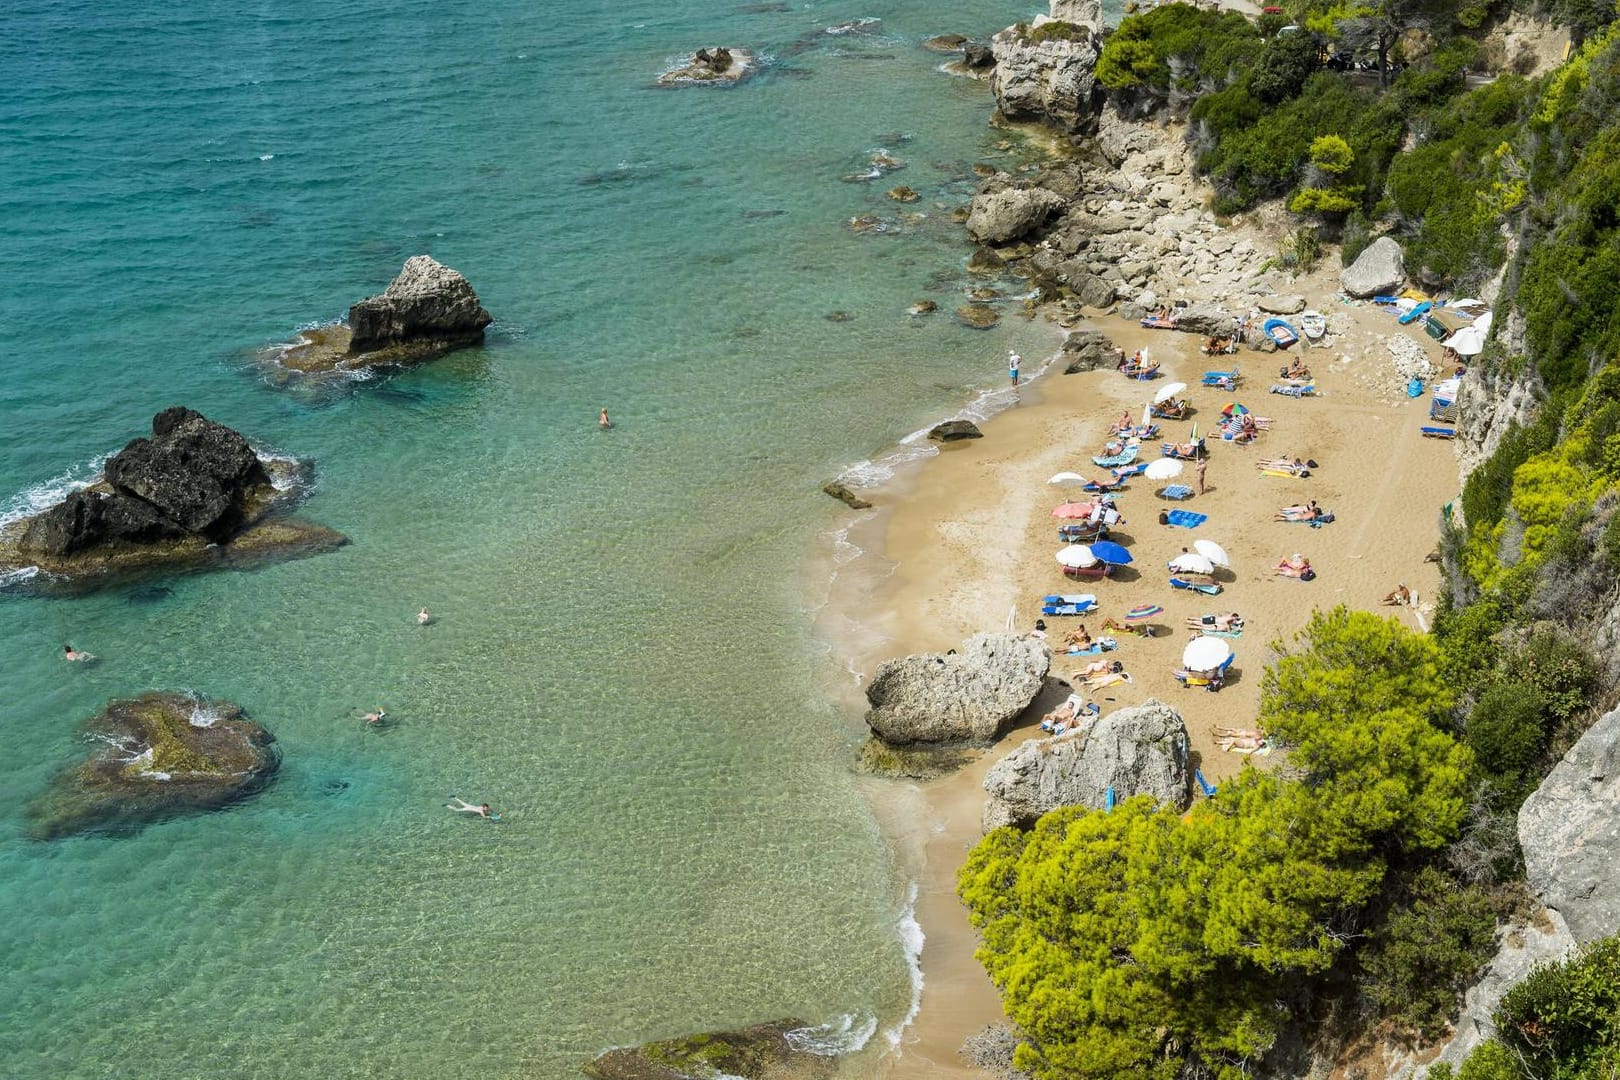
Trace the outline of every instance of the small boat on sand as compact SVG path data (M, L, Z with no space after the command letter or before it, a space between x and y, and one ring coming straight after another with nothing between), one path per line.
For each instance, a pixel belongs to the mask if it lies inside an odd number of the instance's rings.
M1273 318L1266 321L1263 326L1264 333L1269 337L1281 348L1286 348L1296 343L1299 339L1299 333L1291 324L1280 318Z
M1325 317L1319 312L1314 310L1307 310L1300 315L1300 328L1306 338L1312 342L1318 341L1325 335L1326 323Z

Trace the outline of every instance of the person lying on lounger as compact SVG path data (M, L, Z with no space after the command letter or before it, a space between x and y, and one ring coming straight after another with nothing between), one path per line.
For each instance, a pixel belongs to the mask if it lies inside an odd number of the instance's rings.
M1174 398L1154 405L1153 414L1163 418L1176 419L1184 418L1188 410L1188 404L1184 399Z
M1064 702L1055 709L1043 715L1039 725L1041 729L1056 734L1061 734L1075 727L1083 721L1088 711L1088 705L1079 694L1071 694Z
M1190 459L1200 456L1204 450L1204 443L1202 439L1180 443L1168 444L1170 452L1169 456L1173 458L1183 458Z
M1324 512L1313 499L1304 504L1284 507L1275 512L1274 520L1293 522L1308 522L1318 520L1323 516Z
M1292 555L1280 561L1275 568L1275 574L1283 576L1309 580L1315 576L1309 560L1297 552Z
M1238 612L1230 612L1189 618L1186 625L1191 628L1205 631L1212 630L1219 632L1229 632L1242 630L1244 623L1243 617Z
M1269 744L1261 731L1214 726L1210 730L1216 744L1221 750L1250 752L1264 748Z
M1400 606L1410 606L1412 601L1411 592L1405 584L1401 583L1398 587L1382 599L1382 604Z
M1118 476L1114 476L1110 478L1101 480L1095 479L1091 481L1091 486L1099 493L1106 493L1117 489L1123 486L1125 482L1125 478Z

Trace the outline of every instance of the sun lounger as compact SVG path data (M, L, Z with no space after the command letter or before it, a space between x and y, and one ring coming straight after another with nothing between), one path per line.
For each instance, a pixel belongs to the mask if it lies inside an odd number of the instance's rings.
M1189 528L1196 528L1208 519L1206 514L1182 510L1174 510L1167 513L1167 524L1178 527Z
M1141 381L1148 381L1161 375L1160 367L1156 366L1139 368L1131 367L1121 369L1123 374L1128 378Z
M1189 408L1186 403L1177 401L1155 404L1150 407L1150 414L1157 419L1178 420L1185 419L1189 412ZM1152 426L1157 430L1157 425Z
M1206 798L1213 798L1217 793L1218 787L1209 783L1204 777L1200 769L1195 769L1195 777L1200 788L1203 794Z
M1108 493L1123 490L1125 486L1122 481L1116 479L1116 482L1105 487L1095 481L1089 481L1084 484L1082 490L1088 493L1098 494L1101 493Z
M1042 610L1043 615L1077 615L1089 613L1098 607L1095 594L1052 594L1043 597Z
M1094 456L1092 460L1094 464L1100 467L1111 467L1127 465L1134 463L1138 455L1138 447L1133 446L1125 448L1120 454L1108 456Z
M1453 428L1434 426L1423 426L1420 430L1424 437L1444 439L1454 439L1457 431Z
M1160 497L1173 500L1181 500L1193 497L1193 489L1186 485L1169 485L1157 492Z
M1151 316L1140 319L1140 325L1145 328L1176 329L1176 322L1174 319Z
M1309 384L1297 386L1273 384L1268 392L1296 398L1301 398L1307 396L1315 396L1315 389L1314 384Z
M1161 453L1163 457L1179 460L1195 460L1204 449L1203 440L1199 439L1187 444L1165 443L1161 444Z
M1123 479L1144 473L1148 467L1148 463L1144 462L1138 464L1134 464L1117 467L1110 469L1116 478Z
M1235 368L1229 371L1206 371L1202 377L1202 385L1224 389L1233 389L1242 379L1239 369Z
M1218 583L1202 583L1189 581L1181 578L1172 577L1169 582L1170 586L1175 589L1194 591L1206 595L1217 595L1221 593L1223 587Z
M1059 540L1070 544L1085 543L1107 538L1110 528L1105 524L1099 523L1094 525L1088 522L1073 522L1057 526L1057 535Z
M1186 626L1190 629L1198 629L1203 635L1234 639L1241 637L1244 625L1240 622L1233 628L1225 630L1217 629L1215 619L1212 615L1207 617L1189 617L1186 621Z

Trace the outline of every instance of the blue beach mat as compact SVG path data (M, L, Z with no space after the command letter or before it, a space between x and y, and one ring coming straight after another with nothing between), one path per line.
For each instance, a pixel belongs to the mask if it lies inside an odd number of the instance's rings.
M1207 520L1206 514L1182 510L1169 511L1167 523L1173 526L1188 528L1196 528Z

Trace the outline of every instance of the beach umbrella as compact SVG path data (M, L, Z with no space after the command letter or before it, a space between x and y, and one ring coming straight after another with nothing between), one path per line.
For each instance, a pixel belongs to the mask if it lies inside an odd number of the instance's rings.
M1049 479L1048 484L1055 485L1083 485L1087 482L1087 478L1075 472L1060 472Z
M1125 614L1125 619L1132 622L1144 620L1163 613L1163 607L1156 604L1144 604L1131 609Z
M1183 667L1190 671L1205 672L1217 670L1229 663L1233 654L1230 644L1221 638L1206 636L1202 636L1186 643L1182 660Z
M1162 387L1153 395L1153 404L1161 404L1186 390L1187 386L1184 382L1172 382Z
M1239 416L1248 414L1250 410L1245 406L1237 402L1229 402L1222 410L1222 415L1228 417Z
M1169 458L1161 458L1148 463L1144 475L1151 480L1164 480L1172 478L1180 474L1184 468L1181 461Z
M1479 331L1482 341L1488 333L1493 323L1494 315L1493 311L1488 311L1477 318L1473 326Z
M1134 561L1129 551L1119 544L1109 541L1091 544L1091 551L1098 558L1106 562L1116 564L1128 564Z
M1445 344L1460 356L1473 356L1479 354L1483 349L1484 344L1482 332L1477 325L1458 330Z
M1180 572L1209 575L1214 573L1214 564L1208 557L1202 554L1190 552L1178 555L1167 564L1170 570Z
M1093 566L1098 562L1098 558L1088 545L1068 545L1056 553L1056 560L1062 565L1069 568L1080 568Z
M1088 503L1066 503L1058 506L1052 512L1053 518L1070 519L1082 519L1087 518L1092 514L1093 504Z
M1231 564L1227 554L1219 544L1208 540L1201 539L1194 541L1194 550L1206 557L1215 565L1229 568Z

